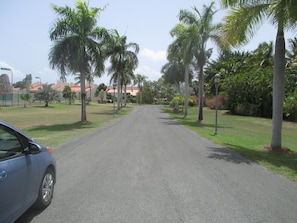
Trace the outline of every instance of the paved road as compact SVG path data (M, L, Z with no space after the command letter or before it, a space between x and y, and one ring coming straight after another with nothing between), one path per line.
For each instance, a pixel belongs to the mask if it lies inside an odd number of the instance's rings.
M29 211L17 222L56 223L165 223L252 223L256 222L279 223L297 223L297 184L262 167L257 164L245 159L233 152L201 137L171 119L156 106L142 106L136 108L130 115L116 121L107 126L74 141L70 142L55 150L58 167L58 181L55 192L55 197L50 207L40 213Z

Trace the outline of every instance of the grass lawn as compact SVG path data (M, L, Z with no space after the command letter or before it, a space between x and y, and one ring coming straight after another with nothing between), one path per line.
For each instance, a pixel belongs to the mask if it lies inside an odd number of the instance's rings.
M272 120L261 118L229 115L224 111L218 111L218 134L214 135L215 127L215 110L204 109L204 119L202 122L198 122L198 111L197 107L189 108L187 117L184 119L182 114L173 113L171 108L167 107L163 107L165 112L185 126L202 136L238 152L252 161L257 162L273 170L286 176L297 182L297 123L287 122L283 122L282 137L282 146L290 149L293 153L287 154L268 151L264 147L270 143L272 127Z
M128 106L114 115L113 104L105 104L91 103L86 107L87 115L87 120L91 123L87 124L80 124L81 116L81 105L79 104L68 105L64 104L50 104L49 107L44 107L43 105L22 107L0 107L0 119L11 124L17 128L20 129L38 142L47 146L56 147L76 136L82 135L94 130L99 127L104 126L104 124L108 123L126 114L132 110L132 106Z

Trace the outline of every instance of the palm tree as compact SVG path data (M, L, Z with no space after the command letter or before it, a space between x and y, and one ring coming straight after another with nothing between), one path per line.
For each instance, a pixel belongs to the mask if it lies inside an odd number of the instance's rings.
M79 74L81 90L81 122L83 123L87 122L86 109L86 98L85 87L86 77L90 74L90 70L94 69L93 75L100 77L104 68L104 62L106 58L105 49L108 43L110 34L105 28L96 28L97 18L103 9L101 8L90 8L89 10L87 3L80 0L78 0L76 4L76 8L72 10L69 6L59 7L55 5L51 5L53 9L59 16L50 31L50 39L55 42L53 46L50 50L49 57L50 64L53 69L56 68L60 71L62 77L70 73L73 75Z
M182 23L181 23L177 25L171 30L171 35L176 38L174 42L169 46L168 51L168 58L174 58L178 57L181 60L184 67L184 71L185 77L184 76L185 83L184 110L184 117L186 117L188 112L188 108L189 86L189 80L190 66L192 62L194 55L195 52L192 50L195 49L192 44L195 42L192 38L196 35L196 26L188 26Z
M225 18L224 33L223 37L226 42L234 46L237 46L247 42L254 36L256 30L264 19L267 19L277 28L275 46L274 68L273 81L273 102L272 133L270 146L273 150L277 150L281 149L282 143L281 143L283 112L283 108L285 81L285 46L284 31L291 28L295 27L297 23L297 13L296 15L297 5L295 0L261 0L257 1L251 0L221 0L224 7L233 7L229 13Z
M51 85L43 84L42 87L39 88L37 92L34 93L34 99L32 100L44 101L45 103L45 107L48 107L49 102L60 101L59 91L52 89Z
M172 59L161 68L161 73L163 73L162 77L164 78L164 83L170 84L175 86L175 93L180 93L180 83L185 81L184 80L185 76L184 71L185 71L184 66L181 60L179 59Z
M124 91L124 106L126 106L127 98L127 94L126 89L127 91L127 85L132 83L132 80L136 79L135 78L133 71L134 70L130 70L129 68L127 68L124 73L123 79L122 83L123 81Z
M138 66L138 61L137 54L139 51L139 45L133 42L127 43L127 37L125 36L120 36L118 32L116 30L115 32L115 36L114 34L111 43L111 47L109 52L111 65L107 73L112 74L112 75L110 83L113 81L115 84L117 81L117 89L118 107L118 111L121 108L120 103L122 103L121 96L122 91L122 87L124 83L125 72L128 70L126 69L133 70ZM129 49L132 47L133 51Z
M143 98L142 92L143 88L142 90L145 80L148 78L145 76L140 74L136 74L134 81L134 85L137 85L140 93L140 104L144 103L143 102L142 98Z
M199 109L198 120L201 121L203 120L203 106L204 84L204 67L208 59L211 55L212 51L211 49L206 49L207 40L211 40L219 46L221 46L220 37L220 30L221 24L212 24L213 17L216 12L213 8L214 8L214 1L209 6L203 5L203 10L201 13L195 6L193 9L194 13L190 11L186 10L181 10L179 14L179 21L187 25L191 29L192 41L191 46L191 50L195 51L194 56L196 62L195 67L199 72L198 76L199 82Z

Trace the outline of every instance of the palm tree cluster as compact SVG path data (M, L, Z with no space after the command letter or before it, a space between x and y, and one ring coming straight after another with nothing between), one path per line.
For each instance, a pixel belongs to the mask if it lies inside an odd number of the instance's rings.
M212 49L207 49L207 42L210 40L220 46L220 30L221 24L212 24L213 17L216 12L214 9L214 1L209 6L203 5L203 9L201 12L195 7L192 8L194 12L187 10L180 10L179 16L180 23L175 26L171 31L171 36L175 38L174 42L168 47L168 62L162 69L165 79L169 81L172 76L175 76L174 81L175 79L177 86L180 81L185 81L185 87L184 116L187 116L188 96L189 75L196 71L198 72L199 88L198 100L199 106L198 120L203 121L203 106L204 84L204 68L208 59L209 59L212 53Z
M286 64L285 53L285 40L284 35L285 31L295 28L297 24L297 4L296 0L221 0L222 6L226 9L230 8L222 24L212 24L213 15L215 14L213 7L213 2L208 6L203 5L203 11L201 12L194 6L193 11L181 10L179 14L180 23L176 25L170 33L175 39L168 49L168 63L161 69L165 80L169 83L178 83L184 80L186 88L188 84L188 73L190 69L198 72L199 90L199 108L198 121L203 120L204 73L204 67L212 53L212 49L206 49L206 43L211 40L218 45L221 52L230 51L230 47L236 47L246 43L253 37L264 20L270 21L276 28L275 54L273 63L263 58L262 62L262 66L273 66L273 78L272 89L273 93L272 106L272 111L273 125L270 146L273 150L277 150L281 148L281 135L283 115L283 108L285 84L285 68ZM267 56L271 53L271 48L268 47ZM184 116L187 115L185 110ZM185 107L187 106L185 99Z
M110 59L111 66L107 71L112 75L111 80L118 84L118 92L121 92L122 86L126 86L133 77L133 72L136 68L138 64L137 54L139 50L138 44L134 43L127 43L125 36L120 36L116 30L108 30L104 28L97 27L97 19L100 13L105 8L89 8L87 3L80 0L78 0L74 9L67 6L63 7L52 5L52 8L58 16L50 31L50 38L53 42L53 46L50 50L49 57L50 66L54 69L58 69L61 74L61 80L65 80L65 76L71 74L79 77L79 81L81 89L81 123L87 122L86 109L86 95L85 91L86 79L90 84L95 76L101 77L105 69L105 62ZM120 109L119 103L117 108Z

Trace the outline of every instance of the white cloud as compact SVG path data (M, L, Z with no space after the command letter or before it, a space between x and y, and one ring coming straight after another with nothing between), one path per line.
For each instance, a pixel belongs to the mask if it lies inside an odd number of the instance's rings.
M166 59L166 53L165 49L164 51L153 51L149 49L145 48L142 51L141 49L140 55L144 57L146 57L154 61L165 61Z
M135 72L136 74L139 73L147 77L148 79L146 80L152 81L156 81L160 78L162 74L157 70L149 66L139 66L141 67L137 68Z

